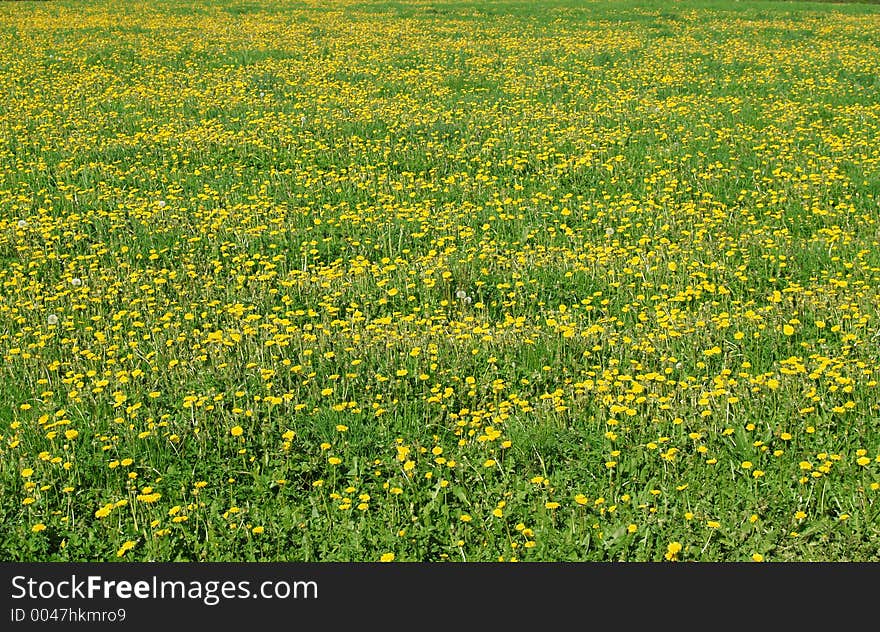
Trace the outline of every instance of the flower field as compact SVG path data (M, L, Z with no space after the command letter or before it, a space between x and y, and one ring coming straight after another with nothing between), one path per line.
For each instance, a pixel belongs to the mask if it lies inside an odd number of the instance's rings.
M500 0L61 1L0 3L0 556L18 561L699 561L880 560L880 5L795 2Z

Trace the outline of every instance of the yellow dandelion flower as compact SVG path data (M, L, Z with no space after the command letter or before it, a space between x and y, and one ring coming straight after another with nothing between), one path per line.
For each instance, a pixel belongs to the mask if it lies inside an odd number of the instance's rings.
M681 551L683 547L681 543L677 541L673 541L667 545L667 551L664 556L666 560L670 561L674 561L678 560L678 556Z
M136 546L136 541L129 540L123 543L123 544L117 552L117 557L121 557L125 555L125 554Z

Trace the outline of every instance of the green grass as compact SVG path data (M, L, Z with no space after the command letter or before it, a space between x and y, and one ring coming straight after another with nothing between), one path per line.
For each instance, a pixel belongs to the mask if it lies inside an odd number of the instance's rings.
M595 560L612 561L877 560L880 450L877 394L880 142L880 12L870 4L685 0L673 4L647 1L227 2L99 2L0 4L0 527L0 550L8 560L376 560L392 552L396 561Z

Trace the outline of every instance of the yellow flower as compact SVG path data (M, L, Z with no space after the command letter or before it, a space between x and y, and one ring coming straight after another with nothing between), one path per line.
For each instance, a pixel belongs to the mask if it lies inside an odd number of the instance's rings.
M588 504L589 500L586 496L582 494L579 494L574 497L575 502L579 505L584 505Z
M236 425L230 429L230 432L234 437L238 437L242 435L244 431L242 427L238 425Z
M32 476L34 472L34 470L30 468L24 468L21 472L21 476L25 478L28 478Z
M472 517L468 514L463 514L459 517L461 521L467 523L472 521Z
M858 465L862 466L866 466L871 463L871 459L867 457L863 456L859 458L856 461Z
M389 552L382 554L379 561L385 563L394 561L396 555L392 552Z
M253 527L252 532L253 534L258 535L264 533L264 529L265 530L263 526L255 526L257 527Z
M674 541L669 543L665 557L668 561L676 561L680 552L683 548L681 542Z
M756 553L752 554L751 559L756 562L763 562L765 557L761 554L756 552Z
M76 438L79 434L77 430L70 429L72 430L69 430L65 431L64 435L67 440L72 440Z
M46 525L42 523L38 523L34 525L33 525L31 529L32 532L37 533L45 530L46 529Z
M136 544L136 541L131 541L129 540L124 543L117 552L117 557L121 557L125 555L128 551L134 548Z
M560 505L560 503L556 502L547 502L546 504L545 502L545 507L552 510L557 509Z

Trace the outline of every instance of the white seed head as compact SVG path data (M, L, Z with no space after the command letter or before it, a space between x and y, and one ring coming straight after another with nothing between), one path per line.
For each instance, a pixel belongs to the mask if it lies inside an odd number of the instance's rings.
M162 208L166 206L166 202L163 200L158 200L156 203L156 205L160 208Z
M59 321L59 320L58 316L54 314L50 314L47 318L47 321L49 325L57 325Z
M467 293L463 290L458 289L455 294L456 298L460 299L464 299L467 297Z
M613 228L609 227L605 229L605 235L609 237L613 235L615 231L614 230Z
M17 222L17 224L18 228L23 229L27 227L28 226L28 222L26 220L22 219Z
M79 277L75 277L70 279L70 283L75 287L78 287L82 285L82 281Z

